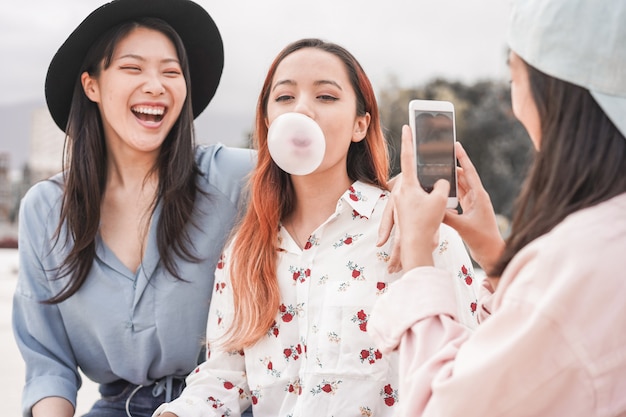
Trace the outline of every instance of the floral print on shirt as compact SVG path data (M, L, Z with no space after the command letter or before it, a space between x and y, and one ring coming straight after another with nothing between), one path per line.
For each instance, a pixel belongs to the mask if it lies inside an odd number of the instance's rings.
M241 352L226 352L209 343L206 360L187 380L188 386L177 403L180 407L186 396L196 396L203 391L207 406L221 415L238 415L252 403L255 417L364 416L392 416L401 399L398 394L398 366L396 352L384 355L375 346L367 331L368 317L375 302L402 273L390 274L386 271L391 242L382 247L376 247L378 228L383 210L388 201L388 193L373 186L355 182L338 202L336 212L313 232L301 250L284 228L279 229L278 240L282 249L278 252L277 277L281 292L281 300L274 323L259 342ZM228 247L216 269L216 283L206 332L210 339L218 338L229 328L232 318L232 292L228 270ZM469 258L461 243L457 247L463 250L451 250L450 240L460 238L449 233L442 233L442 240L433 254L436 264L463 276L458 281L466 306L476 299L472 288L464 277L473 275Z

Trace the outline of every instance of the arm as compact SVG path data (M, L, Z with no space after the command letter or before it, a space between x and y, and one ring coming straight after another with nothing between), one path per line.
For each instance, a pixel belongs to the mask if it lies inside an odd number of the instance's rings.
M19 276L13 300L12 318L13 334L26 366L26 381L22 397L22 412L25 417L35 412L33 405L37 404L38 414L45 410L45 415L52 415L49 407L53 404L64 404L58 410L75 407L77 392L81 382L73 352L58 305L47 305L40 302L53 295L48 279L48 274L53 272L53 265L57 265L57 261L46 258L56 256L50 245L50 236L56 225L51 223L57 218L50 205L59 193L56 185L47 180L32 188L23 199L20 208L19 223Z
M444 271L427 266L407 272L403 278L390 286L389 291L379 298L370 318L368 330L383 353L398 349L400 365L400 392L404 393L401 416L451 416L482 417L556 415L594 415L594 403L593 390L571 342L566 337L565 330L543 314L537 314L537 307L515 296L505 300L499 309L473 332L455 320L456 308L452 290L454 277Z
M199 417L227 415L233 417L240 416L251 404L250 395L246 375L245 358L243 352L229 352L222 350L217 343L210 343L207 347L207 359L194 370L186 379L186 387L178 399L160 406L152 416L171 417L175 415L179 417ZM227 250L218 264L215 275L215 285L213 291L207 325L207 340L218 340L225 334L232 322L233 310L233 295L227 271L227 258L230 251Z

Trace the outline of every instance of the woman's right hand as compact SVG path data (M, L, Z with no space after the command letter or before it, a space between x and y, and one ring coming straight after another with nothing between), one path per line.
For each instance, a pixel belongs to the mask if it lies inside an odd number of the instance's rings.
M483 185L475 168L461 144L456 142L456 155L460 165L457 169L457 177L459 201L464 213L460 214L455 210L447 210L443 222L454 228L460 235L467 245L471 256L480 265L483 270L489 271L494 266L504 249L505 244L498 227L494 210L489 196Z

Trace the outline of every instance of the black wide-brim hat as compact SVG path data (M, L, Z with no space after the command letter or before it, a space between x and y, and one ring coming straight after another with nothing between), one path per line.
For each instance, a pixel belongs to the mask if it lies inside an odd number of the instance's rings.
M54 56L48 69L45 84L45 93L47 105L54 121L65 132L67 124L75 85L77 81L83 60L92 44L109 29L126 21L147 17L159 18L171 25L179 35L185 47L188 57L191 81L191 96L194 119L204 110L216 92L223 71L224 56L222 39L216 24L204 8L190 0L115 0L100 7L87 16L82 22L69 36Z

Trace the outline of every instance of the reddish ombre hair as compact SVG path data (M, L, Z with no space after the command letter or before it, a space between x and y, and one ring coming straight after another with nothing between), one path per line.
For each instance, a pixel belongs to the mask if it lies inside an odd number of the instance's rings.
M357 180L387 189L388 167L387 145L381 127L378 106L371 83L355 57L341 46L316 39L303 39L290 44L281 51L271 65L257 103L254 143L258 151L258 161L249 181L250 201L234 238L232 252L229 260L230 274L234 296L234 321L226 335L225 349L239 350L254 344L265 335L274 323L281 297L276 275L277 254L279 249L278 234L280 221L292 212L295 199L294 191L289 174L280 169L271 158L267 145L267 108L272 82L277 68L282 61L293 52L306 48L315 48L337 56L344 64L357 99L356 110L358 117L370 113L370 122L364 141L350 143L347 160L347 174L352 181Z

